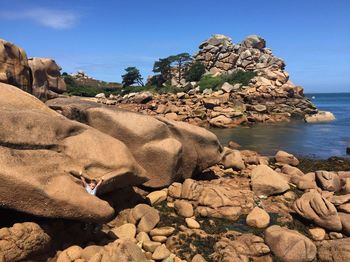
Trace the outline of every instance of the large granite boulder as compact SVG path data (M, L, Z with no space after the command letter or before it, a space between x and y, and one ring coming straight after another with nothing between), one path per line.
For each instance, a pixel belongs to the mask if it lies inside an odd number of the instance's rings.
M53 59L45 58L31 58L27 61L31 69L33 77L33 85L32 83L33 90L33 94L41 100L45 100L57 97L57 94L61 94L67 91L66 86L64 80L61 76L60 72L61 68Z
M318 257L320 262L339 262L350 261L350 238L345 238L343 239L331 240L319 242L317 248L318 246Z
M339 216L337 210L333 204L324 198L317 192L308 192L303 194L301 198L297 199L293 204L293 209L301 216L307 219L312 221L318 225L326 229L336 231L340 231L342 228L342 224Z
M147 172L146 174L149 179L144 185L149 187L156 188L165 187L178 180L184 180L217 163L221 160L221 156L222 148L216 136L212 133L203 128L197 127L181 122L172 121L162 117L152 117L118 109L110 109L101 107L99 104L93 102L75 98L59 98L48 101L48 105L52 108L58 110L68 117L85 123L125 143L130 150L137 161Z
M51 238L38 224L30 222L23 223L16 223L11 227L7 228L5 227L0 229L0 260L5 262L9 262L22 261L32 256L41 254L48 251L49 247L51 243Z
M255 194L259 196L262 195L268 196L285 192L290 188L287 181L283 176L272 169L266 165L259 165L252 170L251 179L252 188Z
M30 68L28 64L26 52L22 49L13 44L2 39L0 39L0 82L10 84L16 86L21 89L27 92L32 93L32 79L31 72Z
M105 181L99 188L99 193L109 192L117 188L141 184L148 180L144 177L145 171L135 160L128 148L124 143L84 124L69 120L50 109L34 97L13 86L0 84L1 93L0 100L0 178L2 186L0 188L0 206L40 216L98 222L108 220L114 213L113 208L106 202L87 193L77 177L81 171L86 178L97 179L104 177Z
M282 261L289 262L302 262L313 261L316 256L316 247L314 243L309 239L297 231L281 227L277 225L274 225L266 229L265 234L265 240L266 244L270 247L271 251Z
M261 37L257 35L250 35L246 37L241 44L244 47L249 48L253 48L262 49L266 47L266 41Z
M130 239L125 240L119 239L113 242L112 242L107 245L103 246L89 246L83 249L78 246L72 246L64 250L59 254L57 258L57 262L63 262L86 261L102 261L100 262L110 261L127 262L131 261L144 262L148 261L145 256L140 247L139 247Z
M305 122L310 123L328 122L334 121L336 119L333 113L332 112L324 111L319 111L318 113L310 115L305 115Z

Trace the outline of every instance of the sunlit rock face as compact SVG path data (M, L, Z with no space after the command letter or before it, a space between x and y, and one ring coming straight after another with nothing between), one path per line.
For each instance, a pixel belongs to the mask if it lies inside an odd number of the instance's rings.
M31 72L30 68L28 64L26 52L22 49L11 43L0 38L0 82L10 84L16 86L21 89L29 93L32 93L32 79Z
M67 91L66 86L64 80L61 76L60 72L61 68L53 59L47 58L31 58L27 61L31 69L33 77L33 94L41 100L45 100L57 97L57 94L61 94Z
M1 183L0 192L0 208L7 208L39 216L87 221L101 222L110 219L114 212L113 208L106 202L87 193L79 178L80 171L88 179L99 179L104 176L104 181L98 189L98 193L110 192L120 188L141 184L147 181L144 169L139 165L126 145L122 142L95 129L81 123L67 119L49 108L35 97L22 91L16 87L0 83L1 94L0 99L0 179Z

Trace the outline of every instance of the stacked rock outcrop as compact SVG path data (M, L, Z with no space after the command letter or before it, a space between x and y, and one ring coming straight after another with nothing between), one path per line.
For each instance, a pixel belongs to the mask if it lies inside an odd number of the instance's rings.
M199 61L204 65L207 73L215 77L223 76L227 77L240 71L251 72L251 78L248 83L240 83L232 84L225 82L215 87L217 90L207 89L203 90L201 81L188 83L185 79L178 80L178 74L174 73L173 81L178 83L177 88L184 89L176 94L168 94L131 93L124 96L112 96L108 99L100 99L100 102L111 105L116 103L120 107L150 114L164 116L170 119L184 121L202 126L227 127L232 127L242 124L261 122L275 122L288 121L293 118L304 119L308 122L321 120L317 108L304 95L302 87L294 85L289 78L289 74L285 70L285 64L283 60L274 56L271 50L266 47L266 40L256 35L249 36L239 44L234 44L229 37L222 35L214 35L199 46L200 51L193 56L193 61Z
M0 82L16 86L21 89L35 96L44 101L59 96L57 95L67 91L65 83L60 73L61 68L56 63L54 60L47 58L32 58L28 59L25 51L13 44L4 40L0 39Z

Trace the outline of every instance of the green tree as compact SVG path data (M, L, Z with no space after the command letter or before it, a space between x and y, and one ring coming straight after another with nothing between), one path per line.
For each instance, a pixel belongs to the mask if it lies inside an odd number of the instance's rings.
M159 74L154 77L157 79L158 86L160 86L165 82L171 78L171 65L172 61L169 56L166 58L161 58L157 61L154 63L153 70L154 73L158 73Z
M195 81L199 81L205 72L205 66L199 61L194 62L196 63L191 64L191 65L187 71L186 70L185 76L186 80L190 82Z
M143 86L144 86L143 79L139 71L136 67L129 67L125 69L126 73L127 74L122 75L122 83L124 87L127 86L131 86L135 84L137 84Z
M177 67L178 75L178 81L179 83L182 78L182 72L185 71L185 67L192 61L190 54L186 53L181 53L176 55L170 56L167 58L171 61L171 65Z

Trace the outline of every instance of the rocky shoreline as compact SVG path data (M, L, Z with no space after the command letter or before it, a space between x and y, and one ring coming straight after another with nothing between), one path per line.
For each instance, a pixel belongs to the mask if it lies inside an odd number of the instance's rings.
M196 57L203 60L213 73L232 69L236 66L245 70L264 64L265 76L261 71L247 87L224 84L220 90L199 90L193 82L193 89L175 94L153 94L148 92L108 97L102 94L95 98L85 98L61 96L65 89L64 83L60 80L59 67L53 60L33 59L29 63L24 50L1 40L0 95L0 261L95 262L113 261L124 262L152 262L287 261L350 261L350 174L349 161L338 159L323 161L298 159L285 151L278 151L274 157L270 158L249 150L238 150L234 141L224 148L213 133L199 126L231 127L245 123L287 121L293 116L304 118L309 114L316 122L324 116L303 96L302 89L290 84L281 59L273 59L262 38L248 37L238 47L222 36L216 36L200 46L202 51ZM88 180L104 178L95 197L87 193L79 177L80 173ZM212 59L208 53L216 55L215 63L209 63Z
M48 107L37 99L13 86L1 84L0 110L3 117L0 140L2 186L0 190L1 215L0 252L2 261L117 261L172 261L176 262L221 261L347 261L350 257L349 244L350 222L350 172L346 163L336 171L318 169L319 164L312 166L281 150L272 158L264 157L253 151L237 150L234 142L223 148L214 135L204 129L158 117L152 117L108 107L102 104L75 98L57 98L47 102ZM88 178L105 177L98 198L88 194L75 176L80 171ZM89 227L91 222L100 224L102 228Z

